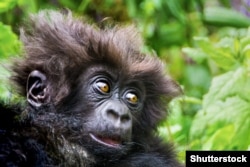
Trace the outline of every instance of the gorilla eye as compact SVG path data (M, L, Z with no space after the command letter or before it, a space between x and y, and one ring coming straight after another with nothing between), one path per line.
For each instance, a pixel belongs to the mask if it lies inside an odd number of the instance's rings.
M107 82L103 81L98 81L96 84L97 87L99 91L101 91L103 93L109 93L110 89L109 84Z
M137 104L139 99L138 100L138 96L135 94L130 92L128 93L127 93L125 97L126 97L127 101L133 104Z

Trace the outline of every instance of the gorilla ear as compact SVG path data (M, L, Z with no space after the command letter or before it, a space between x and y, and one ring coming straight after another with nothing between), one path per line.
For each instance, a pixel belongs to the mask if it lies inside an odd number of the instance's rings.
M45 103L49 101L49 93L48 89L47 78L42 72L35 70L36 71L32 71L29 76L27 82L27 100L31 106L39 107L40 106Z

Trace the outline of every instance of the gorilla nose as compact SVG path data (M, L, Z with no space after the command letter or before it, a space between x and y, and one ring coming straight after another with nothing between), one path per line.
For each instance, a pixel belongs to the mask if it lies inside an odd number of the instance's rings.
M104 111L104 115L105 119L109 122L114 126L117 128L130 128L132 125L132 120L129 108L123 103L118 101L110 101L106 106L103 111Z
M126 123L126 122L130 121L130 116L128 112L126 113L125 111L125 113L121 111L117 111L113 109L109 109L108 108L107 113L108 118L116 120L120 120L122 123Z

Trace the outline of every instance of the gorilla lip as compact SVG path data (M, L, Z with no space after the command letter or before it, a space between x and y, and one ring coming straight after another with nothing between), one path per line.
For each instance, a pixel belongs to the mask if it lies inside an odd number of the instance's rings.
M97 135L97 136L91 133L89 134L93 140L101 144L106 146L115 148L119 148L122 142L121 141L120 137L105 137Z

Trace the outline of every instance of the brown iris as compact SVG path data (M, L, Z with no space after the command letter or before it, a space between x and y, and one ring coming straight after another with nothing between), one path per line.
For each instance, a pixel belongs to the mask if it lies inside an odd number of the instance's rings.
M106 82L100 81L96 83L99 90L104 93L108 93L110 91L110 87L109 86Z
M126 99L131 103L136 104L138 102L138 98L136 94L132 93L127 93L126 95Z

